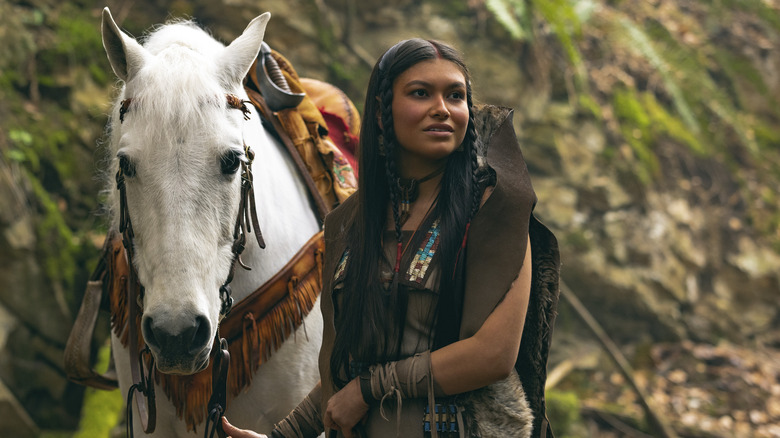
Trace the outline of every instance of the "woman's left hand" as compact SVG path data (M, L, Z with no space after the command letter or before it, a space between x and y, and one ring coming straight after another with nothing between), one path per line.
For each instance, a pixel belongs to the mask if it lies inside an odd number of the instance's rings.
M345 438L350 438L353 436L352 429L358 424L368 411L369 407L363 399L357 378L351 381L343 388L335 394L329 399L323 421L324 425L330 429L339 430L344 434Z

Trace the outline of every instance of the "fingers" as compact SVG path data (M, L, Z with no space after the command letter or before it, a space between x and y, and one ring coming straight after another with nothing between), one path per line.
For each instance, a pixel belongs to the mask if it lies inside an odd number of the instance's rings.
M259 434L252 431L244 430L238 428L229 423L226 417L222 417L222 424L224 432L231 438L267 438L265 435Z
M238 430L228 422L227 418L223 416L222 419L222 426L225 433L227 435L231 438L233 438Z
M341 430L340 426L337 424L335 422L330 414L331 413L326 412L326 414L323 420L323 425L329 429L336 430Z

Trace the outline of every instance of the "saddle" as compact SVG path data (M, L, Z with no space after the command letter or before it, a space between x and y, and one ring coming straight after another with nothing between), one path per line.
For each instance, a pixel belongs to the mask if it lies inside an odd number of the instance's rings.
M321 218L356 191L355 150L359 134L359 118L357 110L349 98L338 88L318 80L300 78L289 61L264 43L259 54L244 81L245 90L262 117L264 125L289 151L307 186L313 207ZM321 232L313 236L279 273L244 300L237 304L221 324L221 333L228 340L231 359L228 387L230 395L235 396L250 383L255 371L303 321L320 292L323 240ZM126 346L129 341L127 326L128 310L127 297L129 270L121 235L113 230L107 234L98 265L89 279L81 305L66 345L64 357L64 368L69 379L83 385L108 390L119 387L113 366L105 373L97 373L91 365L92 339L100 310L110 312L112 328ZM205 419L205 406L211 390L211 373L209 369L192 376L172 376L156 374L155 379L162 387L191 431Z
M264 43L258 56L245 79L245 88L251 101L259 111L277 137L289 150L308 186L321 219L336 206L350 196L357 188L355 153L359 135L359 114L352 101L337 87L318 80L300 78L288 60Z

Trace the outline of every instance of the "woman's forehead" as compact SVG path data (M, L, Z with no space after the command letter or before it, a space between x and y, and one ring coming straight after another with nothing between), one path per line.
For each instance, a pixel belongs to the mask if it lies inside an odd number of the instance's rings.
M402 87L417 81L429 83L445 83L448 85L459 85L466 86L466 79L465 74L459 65L446 59L437 58L418 62L403 72L395 79L394 84Z

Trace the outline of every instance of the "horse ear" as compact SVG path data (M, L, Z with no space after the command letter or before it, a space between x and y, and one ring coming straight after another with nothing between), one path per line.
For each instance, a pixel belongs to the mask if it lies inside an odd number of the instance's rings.
M247 26L243 33L232 42L227 47L221 57L221 61L224 77L230 85L240 84L247 73L258 54L263 41L265 30L271 14L267 12L252 20Z
M132 75L139 70L145 61L147 54L146 50L133 38L127 35L119 29L112 16L108 7L104 7L102 15L102 24L101 28L103 45L112 69L119 78L125 82L128 82Z

